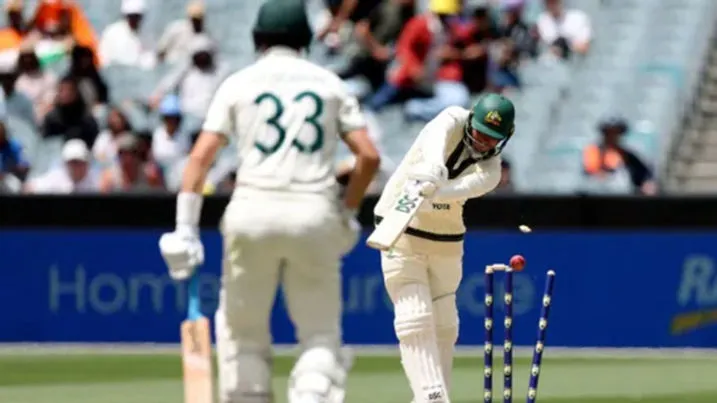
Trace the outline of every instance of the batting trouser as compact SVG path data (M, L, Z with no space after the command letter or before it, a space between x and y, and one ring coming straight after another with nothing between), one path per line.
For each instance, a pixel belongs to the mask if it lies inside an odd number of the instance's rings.
M386 288L394 306L396 335L399 340L403 366L413 392L415 403L434 402L449 402L448 394L450 386L454 348L458 334L458 316L456 304L456 292L462 276L462 255L430 255L394 250L382 253L382 266Z
M341 344L341 296L339 264L347 234L334 204L320 197L288 195L284 198L277 196L263 199L252 196L233 200L227 209L222 224L224 251L222 286L216 320L216 333L221 403L268 403L272 401L271 376L271 349L270 318L277 287L281 284L290 317L295 326L298 339L304 348L320 346L333 353Z

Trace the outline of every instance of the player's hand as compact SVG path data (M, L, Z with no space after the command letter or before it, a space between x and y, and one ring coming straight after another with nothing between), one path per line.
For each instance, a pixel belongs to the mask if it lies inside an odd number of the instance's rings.
M346 233L344 246L343 250L347 253L351 251L358 241L359 236L361 231L361 226L357 219L357 212L358 211L346 208L343 208L341 214L342 219L342 223L344 227Z
M448 172L446 166L440 165L418 164L408 173L408 179L405 190L410 194L415 195L419 195L428 198L432 197L440 186L447 181Z
M173 232L163 234L159 241L159 246L161 254L168 267L170 276L175 280L184 280L190 277L193 273L196 267L204 263L204 249L198 235L198 231L186 228L179 228Z
M439 186L444 182L448 180L448 169L443 165L419 164L415 164L408 173L408 179L415 180L422 182L429 182L433 183L437 186Z
M404 188L404 192L411 196L413 198L421 196L429 200L434 195L438 188L438 187L435 183L427 181L413 180L408 180Z

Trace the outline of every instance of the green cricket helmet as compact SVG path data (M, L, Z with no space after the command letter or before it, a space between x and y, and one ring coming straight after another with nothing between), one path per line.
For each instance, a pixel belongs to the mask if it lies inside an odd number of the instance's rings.
M261 6L253 28L253 34L255 47L287 46L295 49L308 48L312 40L313 34L308 18L303 0L266 0Z
M481 96L473 107L465 126L464 143L468 146L475 158L482 160L499 154L513 134L515 129L515 109L512 101L499 94L489 93ZM493 149L486 152L477 152L474 146L475 140L471 133L473 129L489 137L500 141Z

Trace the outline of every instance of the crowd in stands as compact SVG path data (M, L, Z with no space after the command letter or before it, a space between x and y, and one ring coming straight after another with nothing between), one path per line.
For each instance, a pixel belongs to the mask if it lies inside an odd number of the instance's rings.
M170 23L154 44L148 44L141 33L147 6L146 0L121 0L121 15L99 32L89 23L79 3L72 0L40 0L35 10L27 10L22 0L5 0L6 27L0 30L0 84L2 99L0 127L0 192L25 193L120 192L176 191L187 154L198 134L199 125L217 86L235 69L222 59L222 41L212 35L204 2L193 0L186 5L186 17ZM326 0L328 20L316 29L317 41L327 54L347 60L336 71L361 100L368 115L379 114L391 104L401 104L406 121L426 122L450 105L469 106L474 97L485 90L509 95L521 90L520 65L527 60L541 58L558 62L589 53L592 35L588 14L565 6L561 0L488 0L471 5L460 0L429 0L424 11L417 0ZM111 86L105 73L116 65L151 71L166 71L145 99L117 99L122 89ZM598 147L586 151L586 175L610 173L603 160L638 166L621 148ZM211 173L206 192L227 192L232 190L235 164L231 159L218 162ZM649 171L642 163L643 172L631 176L646 194L652 189ZM505 160L500 192L511 192L510 163ZM536 6L541 10L534 19L525 19L526 8ZM54 144L57 159L48 158L47 143ZM384 166L378 182L389 176L392 166ZM147 124L136 125L134 117L139 111ZM244 37L225 40L251 40ZM379 182L373 192L381 191Z

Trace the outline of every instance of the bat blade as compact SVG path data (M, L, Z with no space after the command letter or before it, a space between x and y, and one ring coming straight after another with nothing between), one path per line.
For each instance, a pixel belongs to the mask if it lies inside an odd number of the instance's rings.
M406 229L413 218L425 200L421 195L413 196L403 193L375 229L366 241L367 245L372 248L384 251L391 249Z
M207 318L203 317L196 320L186 320L181 323L181 335L182 357L184 384L184 403L213 403L213 395L212 366L210 324Z

